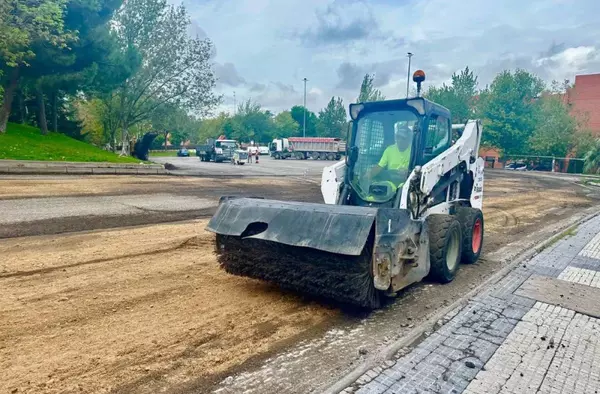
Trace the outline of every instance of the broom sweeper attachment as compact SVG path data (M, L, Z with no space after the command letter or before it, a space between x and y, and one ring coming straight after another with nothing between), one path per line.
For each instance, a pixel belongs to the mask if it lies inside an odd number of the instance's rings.
M427 237L421 237L424 223L410 219L410 214L406 210L276 201L250 198L228 198L221 201L217 211L209 223L207 229L217 234L216 248L219 263L229 273L265 280L295 291L367 308L378 308L382 291L392 288L392 278L405 269L411 282L419 280L428 273L427 258L420 262L416 261L419 244L427 243ZM406 267L391 264L392 261L407 261Z

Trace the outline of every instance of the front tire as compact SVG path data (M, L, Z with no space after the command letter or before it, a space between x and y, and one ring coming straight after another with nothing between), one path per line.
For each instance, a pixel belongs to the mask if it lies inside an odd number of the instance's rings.
M462 254L462 262L466 264L472 264L478 261L483 247L484 229L484 220L482 211L479 209L467 207L458 207L456 217L461 225L463 237Z
M462 234L460 222L453 215L433 214L427 218L429 234L429 247L431 268L430 269L430 276L438 281L442 283L447 283L452 281L456 275L460 264L462 251Z

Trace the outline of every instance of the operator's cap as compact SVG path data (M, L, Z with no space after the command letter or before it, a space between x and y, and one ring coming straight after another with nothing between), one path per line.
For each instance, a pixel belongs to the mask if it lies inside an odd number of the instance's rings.
M396 138L401 137L405 138L410 136L410 129L408 126L402 125L404 126L399 126L395 131L395 136Z

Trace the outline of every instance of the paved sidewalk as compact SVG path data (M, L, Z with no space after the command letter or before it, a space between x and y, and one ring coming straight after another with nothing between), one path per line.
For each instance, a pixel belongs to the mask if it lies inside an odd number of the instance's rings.
M403 349L392 359L367 372L342 392L347 393L455 393L475 394L486 393L562 393L577 394L600 393L600 215L582 224L573 233L549 247L527 262L520 265L495 285L479 294L465 306L448 314L440 323L439 328L413 349Z

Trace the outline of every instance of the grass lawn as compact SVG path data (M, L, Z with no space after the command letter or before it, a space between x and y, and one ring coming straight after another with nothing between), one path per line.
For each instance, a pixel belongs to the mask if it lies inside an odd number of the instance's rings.
M98 148L94 146L59 133L50 133L44 136L41 134L39 129L30 126L8 123L7 132L0 135L0 159L23 160L56 161L91 162L134 163L139 163L140 160L130 157L120 157L116 154Z
M157 151L159 150L155 151L150 151L149 156L152 157L173 157L177 156L177 150ZM195 156L195 150L191 149L188 149L190 156Z
M173 157L177 156L177 151L171 151L167 150L169 151L153 151L149 152L149 156L152 157Z

